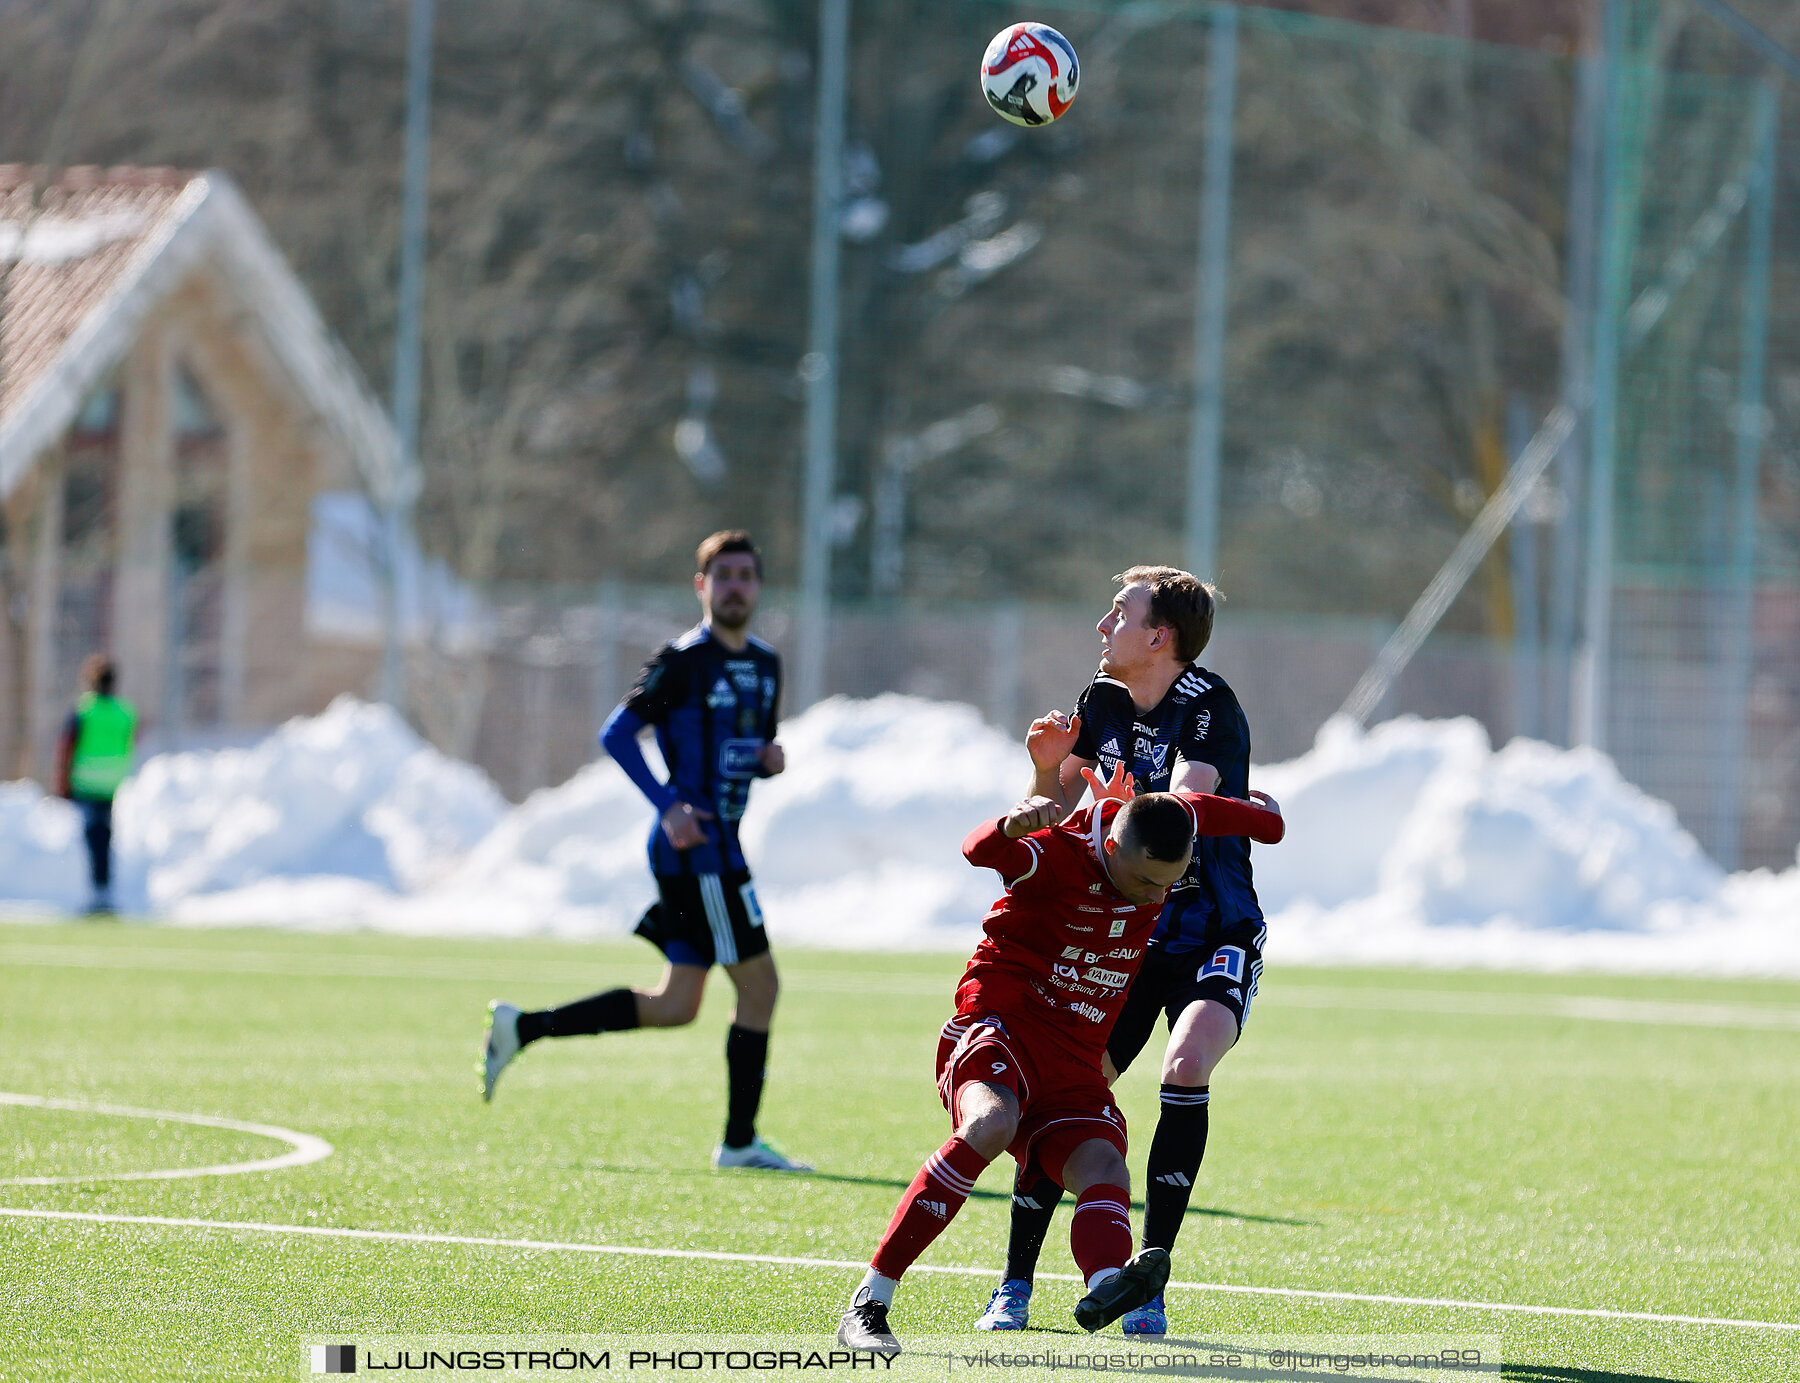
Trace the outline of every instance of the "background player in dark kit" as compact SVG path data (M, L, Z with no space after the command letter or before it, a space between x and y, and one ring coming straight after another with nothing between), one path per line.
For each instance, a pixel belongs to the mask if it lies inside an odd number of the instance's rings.
M686 1025L697 1015L710 966L721 964L735 985L737 1002L727 1038L728 1112L723 1139L713 1154L713 1166L789 1171L812 1170L785 1157L755 1132L778 980L737 830L752 780L782 772L784 753L774 739L781 682L779 655L747 631L761 591L762 558L747 532L731 529L711 535L698 548L695 587L703 611L702 623L660 649L602 730L602 744L661 813L650 837L650 857L660 896L636 929L668 959L656 990L613 989L555 1008L532 1012L493 1002L482 1069L484 1098L491 1099L499 1075L521 1048L540 1038ZM642 757L637 735L652 725L671 780L659 781Z
M1033 723L1027 741L1034 765L1033 791L1072 808L1082 795L1083 768L1130 772L1139 791L1193 791L1242 798L1248 795L1249 734L1242 708L1224 680L1196 663L1212 631L1216 591L1189 573L1168 567L1138 566L1115 577L1122 587L1097 627L1104 648L1100 668L1070 717L1055 711ZM1108 1045L1109 1076L1127 1068L1149 1038L1160 1009L1171 1029L1161 1074L1160 1116L1147 1159L1143 1245L1172 1249L1205 1151L1212 1072L1238 1038L1260 975L1264 924L1252 881L1248 841L1238 836L1197 841L1192 868L1173 892ZM976 1326L983 1329L1023 1329L1036 1259L1061 1190L1052 1182L1016 1186L1005 1280ZM1156 1335L1167 1329L1161 1297L1123 1318L1126 1333Z

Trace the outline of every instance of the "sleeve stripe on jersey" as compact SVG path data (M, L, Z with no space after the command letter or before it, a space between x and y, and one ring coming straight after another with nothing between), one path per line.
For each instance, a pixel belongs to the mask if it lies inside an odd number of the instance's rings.
M1042 848L1038 842L1028 836L1022 838L1024 844L1031 850L1033 858L1030 868L1010 881L1008 888L1014 887L1033 876L1042 860Z
M1191 668L1177 681L1177 689L1186 695L1196 695L1211 690L1213 684L1200 675L1198 669Z

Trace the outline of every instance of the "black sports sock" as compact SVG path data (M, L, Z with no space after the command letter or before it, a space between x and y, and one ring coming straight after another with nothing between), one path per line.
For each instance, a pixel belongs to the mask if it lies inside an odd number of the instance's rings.
M728 1072L728 1113L723 1140L726 1147L739 1148L755 1141L755 1122L764 1082L769 1035L733 1024L728 1030L726 1053Z
M554 1008L521 1014L517 1024L521 1046L546 1036L563 1037L577 1035L592 1035L610 1031L626 1031L640 1027L635 993L621 987Z
M1147 1162L1142 1246L1172 1249L1188 1205L1194 1182L1203 1159L1208 1130L1209 1086L1189 1087L1164 1083L1161 1087L1161 1110Z
M1056 1181L1043 1177L1029 1187L1016 1183L1012 1200L1005 1273L1006 1280L1033 1280L1040 1252L1055 1210L1063 1194L1063 1189Z

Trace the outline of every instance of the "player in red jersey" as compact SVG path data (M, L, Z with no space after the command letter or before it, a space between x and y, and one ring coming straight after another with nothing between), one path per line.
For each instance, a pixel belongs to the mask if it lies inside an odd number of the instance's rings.
M1089 1290L1074 1310L1078 1324L1095 1331L1161 1291L1170 1269L1166 1250L1151 1247L1131 1259L1126 1131L1101 1067L1105 1044L1170 888L1187 871L1196 834L1246 834L1273 844L1284 830L1278 809L1264 796L1265 806L1207 795L1156 793L1134 798L1124 773L1106 785L1091 776L1099 801L1059 822L1060 804L1035 796L969 834L962 851L972 864L997 870L1008 890L992 907L957 992L957 1011L939 1041L938 1085L956 1131L923 1165L902 1197L838 1330L838 1340L851 1349L900 1350L886 1319L897 1281L961 1208L981 1171L1006 1150L1024 1170L1049 1177L1077 1196L1070 1246Z

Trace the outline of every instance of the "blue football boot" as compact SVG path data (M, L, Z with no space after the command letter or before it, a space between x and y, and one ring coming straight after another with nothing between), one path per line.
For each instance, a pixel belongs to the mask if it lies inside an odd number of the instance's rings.
M1163 1295L1159 1293L1144 1305L1127 1312L1121 1319L1121 1327L1124 1335L1145 1338L1161 1338L1167 1333L1167 1321Z
M1029 1301L1034 1286L1029 1280L1007 1279L993 1293L986 1311L975 1323L975 1329L983 1331L1024 1330L1028 1325Z

